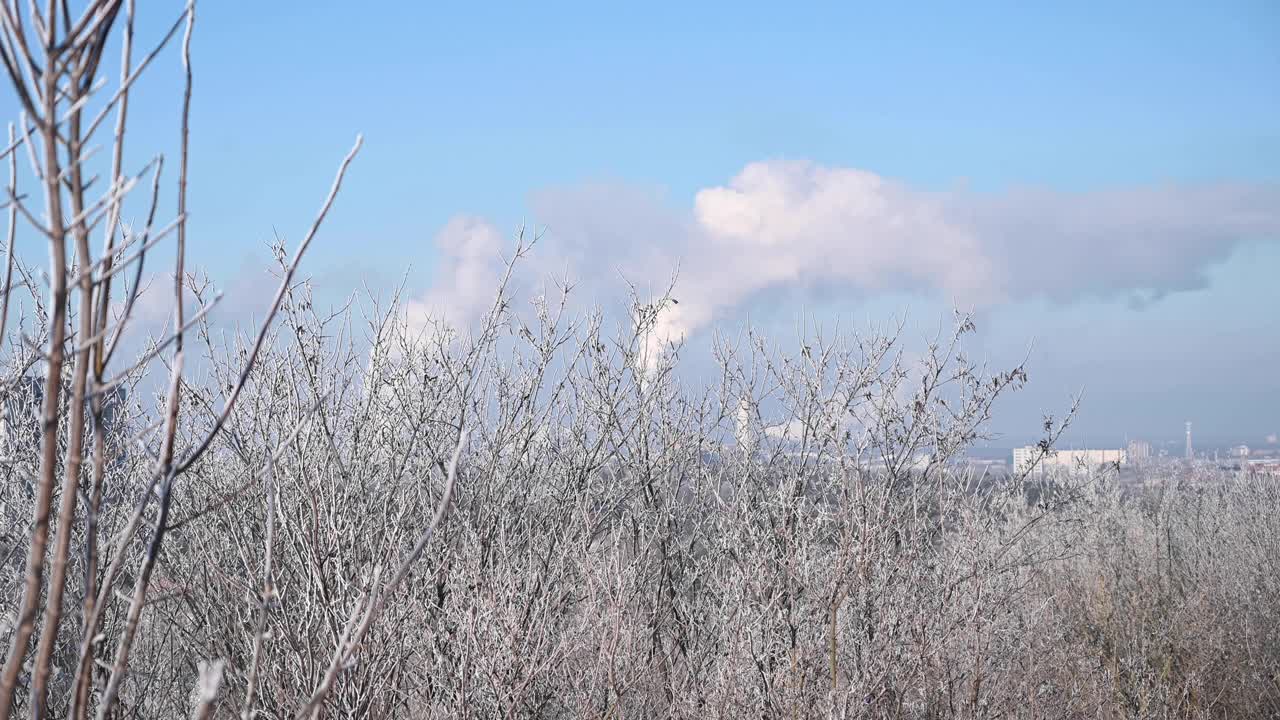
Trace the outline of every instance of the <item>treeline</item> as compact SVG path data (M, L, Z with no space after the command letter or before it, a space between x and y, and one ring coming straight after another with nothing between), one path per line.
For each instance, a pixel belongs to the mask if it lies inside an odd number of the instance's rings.
M1137 496L1109 474L993 478L963 474L948 462L981 435L996 397L1022 383L1022 371L988 374L958 351L970 326L963 321L916 364L902 361L896 336L841 337L794 356L756 344L719 347L720 383L692 390L676 381L671 357L652 359L644 313L623 333L606 333L600 316L572 317L547 300L523 323L503 296L474 333L412 329L396 307L370 312L362 327L350 314L325 317L304 294L292 292L214 446L180 480L117 704L120 712L152 718L186 715L202 661L223 663L211 715L294 716L323 686L323 717L1266 717L1280 711L1280 488L1261 480L1156 478ZM125 550L118 584L134 588L158 521L158 503L145 495L155 458L142 450L113 467L104 484L128 496L95 518L100 537L118 537L140 504L143 529ZM201 334L208 372L184 385L180 447L209 434L245 345ZM110 598L99 631L90 699L97 699L129 620L127 597ZM79 622L63 623L48 694L50 712L65 713L74 687ZM65 612L74 619L86 569L74 554ZM133 428L142 430L169 399L162 394L151 408L132 400ZM9 496L6 522L22 528L28 506ZM21 577L10 571L2 592L14 599ZM1045 447L1065 425L1049 421Z

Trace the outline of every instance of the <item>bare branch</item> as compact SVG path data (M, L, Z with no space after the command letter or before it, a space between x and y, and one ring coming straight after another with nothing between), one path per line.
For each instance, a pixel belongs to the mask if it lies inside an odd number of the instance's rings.
M272 304L263 321L256 340L244 364L239 380L226 401L222 412L200 442L177 467L180 474L190 468L205 452L230 415L261 350L272 322L277 314L284 295L290 285L304 254L317 233L339 190L346 171L362 144L362 136L357 136L356 142L342 162L325 202L284 273Z

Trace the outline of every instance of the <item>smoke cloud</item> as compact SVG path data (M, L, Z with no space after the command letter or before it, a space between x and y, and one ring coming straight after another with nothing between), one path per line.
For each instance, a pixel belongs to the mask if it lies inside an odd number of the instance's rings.
M597 184L540 191L531 198L533 217L547 230L531 261L536 271L569 275L597 297L615 297L619 274L638 284L663 290L678 266L677 304L664 315L660 332L673 340L694 333L770 290L822 288L859 296L902 291L934 294L966 306L983 307L1036 297L1063 304L1085 299L1118 299L1140 306L1172 293L1205 287L1209 268L1227 258L1239 243L1280 238L1280 186L1239 184L1165 185L1077 192L1024 188L988 193L965 190L927 191L860 169L829 167L799 160L750 163L724 185L702 189L683 207L660 192L621 184ZM461 322L483 311L499 274L503 234L479 218L454 218L436 240L441 253L435 286L414 305L421 311L445 311Z
M438 253L434 282L424 296L407 301L405 311L410 321L421 329L429 317L463 327L478 320L490 306L502 274L501 252L505 245L503 234L489 222L477 217L460 216L451 219L435 238L435 246Z

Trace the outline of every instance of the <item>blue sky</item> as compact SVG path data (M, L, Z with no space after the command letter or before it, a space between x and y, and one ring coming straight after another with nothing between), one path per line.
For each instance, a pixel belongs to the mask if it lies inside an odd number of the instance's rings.
M527 194L541 187L603 178L663 186L677 202L690 202L695 189L722 182L749 161L786 156L861 168L932 187L967 180L979 188L1036 183L1068 188L1177 180L1274 180L1280 152L1280 10L1273 3L1072 3L1054 10L1031 10L1022 3L835 4L785 8L775 3L648 3L623 11L599 3L457 4L404 3L386 12L357 11L346 2L224 3L202 4L196 42L198 179L219 188L201 195L213 214L243 219L237 237L308 214L351 136L362 130L368 142L334 227L377 238L377 259L430 261L429 235L457 212L481 213L508 227L524 219Z
M1147 188L1236 186L1276 195L1280 163L1280 8L1272 2L1176 3L942 3L647 3L624 9L601 3L404 3L375 10L346 2L227 2L202 3L193 48L196 78L193 124L192 229L196 260L229 285L259 272L273 228L295 240L306 227L356 131L367 141L309 265L336 297L365 279L376 285L393 282L410 266L409 290L427 294L451 266L442 263L438 234L459 214L480 217L505 237L552 205L584 270L616 256L610 244L652 242L646 233L579 220L573 202L591 202L583 187L624 188L653 198L653 204L607 200L620 216L669 215L673 227L696 213L700 190L729 187L748 164L797 162L865 171L909 187L914 197L956 191L994 197L1020 187L1061 194L1046 204L1066 218L1080 194ZM996 426L1013 437L1082 386L1087 397L1081 432L1110 440L1122 436L1177 437L1186 418L1211 437L1249 439L1280 430L1280 282L1280 238L1263 231L1255 237L1217 238L1222 251L1172 259L1177 276L1134 280L1137 291L1162 297L1136 310L1121 278L1107 294L1067 288L1059 299L1021 292L983 307L983 350L997 361L1019 354L1033 336L1032 387L1008 403ZM799 278L793 310L864 317L910 310L914 317L934 317L945 307L950 287L931 288L927 282L841 292L839 277ZM179 69L171 53L135 99L135 126L150 151L174 149ZM1163 228L1138 227L1126 216L1094 233L1138 234L1160 254ZM716 311L715 324L733 326L758 307L751 295ZM169 20L151 14L139 35L156 37ZM663 257L682 256L677 243Z

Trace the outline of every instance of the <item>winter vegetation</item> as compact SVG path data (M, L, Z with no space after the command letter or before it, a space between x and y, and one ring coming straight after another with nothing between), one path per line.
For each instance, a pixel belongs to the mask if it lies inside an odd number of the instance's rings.
M336 310L318 306L302 266L361 143L341 161L330 192L300 241L276 246L278 289L255 327L215 328L210 316L221 297L187 264L186 195L191 5L158 48L133 49L134 1L90 0L78 15L63 2L25 9L4 0L0 51L20 114L8 131L3 307L0 313L0 645L0 718L676 717L683 718L1227 718L1280 716L1280 487L1271 480L1204 472L1151 471L1143 488L1121 487L1113 471L985 477L952 462L986 434L997 400L1028 382L1027 368L989 369L964 353L974 322L964 313L920 353L906 351L899 327L810 337L792 350L751 333L715 341L716 377L694 386L679 375L681 347L660 338L675 299L633 292L623 312L576 311L571 283L550 283L530 300L510 290L533 243L519 237L474 324L459 327L412 312L398 296L361 295ZM179 158L125 168L130 88L155 59L177 56L187 70ZM169 298L172 322L158 334L136 322L142 293ZM168 286L146 288L144 266L164 248ZM49 248L43 268L16 252L20 232ZM1072 408L1042 426L1044 455L1072 420ZM122 50L115 82L104 69L107 46ZM161 202L176 202L176 217L158 218Z

